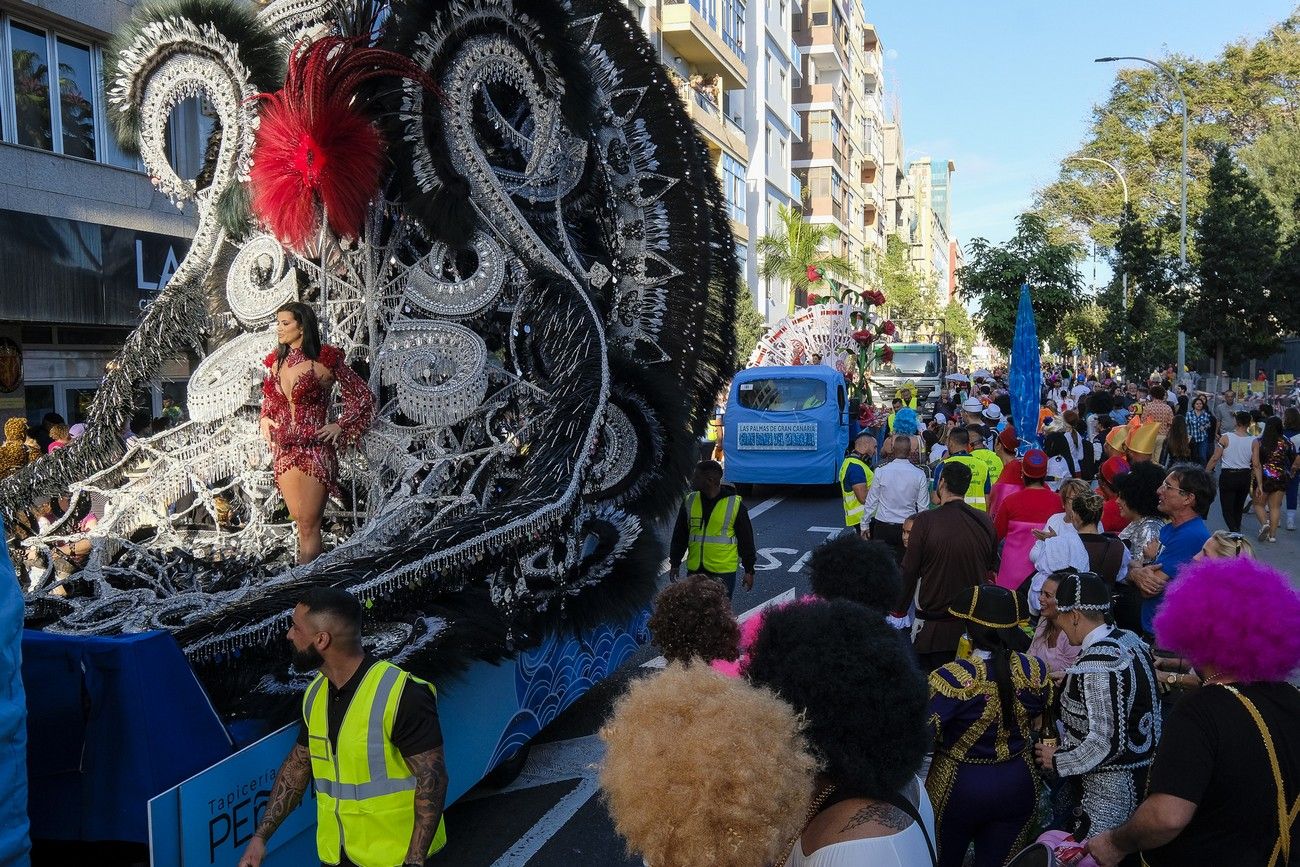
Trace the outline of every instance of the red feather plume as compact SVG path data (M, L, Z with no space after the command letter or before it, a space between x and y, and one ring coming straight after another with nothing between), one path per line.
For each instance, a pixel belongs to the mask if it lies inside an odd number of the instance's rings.
M337 237L354 238L360 234L369 202L377 192L385 160L383 139L358 104L357 91L362 84L377 77L405 77L419 80L431 86L423 72L407 58L392 51L367 47L365 37L349 39L331 36L294 46L282 90L256 96L262 103L250 177L252 207L255 213L285 247L302 252L318 235L322 211L330 229Z

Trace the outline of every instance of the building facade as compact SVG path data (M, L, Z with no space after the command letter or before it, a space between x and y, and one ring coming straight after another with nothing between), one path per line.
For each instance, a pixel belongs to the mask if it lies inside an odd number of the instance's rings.
M806 0L804 10L794 20L794 37L801 53L800 84L792 98L800 119L799 141L794 146L792 165L804 191L804 212L809 222L834 224L839 233L836 252L846 257L864 274L870 273L876 256L883 254L886 239L884 150L883 51L874 26L866 20L862 4L837 0ZM852 289L866 288L855 282Z
M915 270L934 285L941 296L938 300L942 303L950 300L955 289L955 262L957 255L953 250L953 239L950 229L952 176L956 170L954 161L936 161L929 157L922 157L912 161L908 168L908 180L913 206L909 212L908 235L911 263Z
M152 186L137 160L118 149L109 129L103 83L104 45L131 12L131 4L120 0L61 0L57 3L0 0L0 163L0 259L6 266L0 276L0 349L5 375L0 377L0 415L24 415L35 424L48 412L57 412L71 424L83 420L108 363L186 253L196 224L192 212L179 210ZM170 127L173 164L184 177L197 175L207 126L198 103L192 100L176 109ZM158 381L138 395L139 409L158 415L164 390L182 403L190 362L182 358L169 363Z

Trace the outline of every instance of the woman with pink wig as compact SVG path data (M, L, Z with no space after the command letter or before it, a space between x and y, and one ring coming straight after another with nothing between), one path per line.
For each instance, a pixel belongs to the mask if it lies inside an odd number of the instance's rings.
M1204 686L1181 700L1168 720L1149 779L1148 796L1128 822L1087 842L1090 854L1104 867L1116 864L1127 854L1140 851L1149 867L1200 865L1239 865L1245 867L1294 864L1300 855L1300 690L1287 682L1300 664L1300 596L1288 576L1255 559L1206 559L1185 567L1171 587L1154 622L1159 644L1183 654L1204 677Z

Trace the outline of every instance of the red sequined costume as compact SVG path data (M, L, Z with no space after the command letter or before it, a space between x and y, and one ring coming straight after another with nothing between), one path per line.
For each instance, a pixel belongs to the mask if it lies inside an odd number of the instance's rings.
M292 348L278 370L276 352L269 354L264 362L269 370L263 386L261 418L269 418L277 424L271 431L274 473L277 480L286 471L296 468L318 480L335 496L340 493L337 483L338 467L336 446L317 439L317 430L326 424L332 386L322 382L315 365L298 376L292 387L292 401L286 398L280 383L280 370L292 368L309 361L299 348ZM372 422L375 399L367 385L347 364L340 349L322 344L316 364L327 369L342 391L343 410L338 422L342 430L338 443L343 446L354 446Z

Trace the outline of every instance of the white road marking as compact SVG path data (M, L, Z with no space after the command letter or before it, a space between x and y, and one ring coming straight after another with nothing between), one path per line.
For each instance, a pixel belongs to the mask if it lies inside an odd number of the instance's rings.
M821 533L826 535L827 540L832 539L843 533L846 528L845 526L830 527L818 526L810 526L807 531L813 533Z
M784 497L773 497L758 504L748 511L751 520L759 516L784 501Z
M773 555L780 553L787 554L795 554L799 553L798 549L774 547L758 549L757 553L763 562L757 563L755 567L756 571L768 571L781 568L782 564L779 558Z
M479 797L508 793L570 779L579 779L579 784L560 799L494 863L494 867L523 867L587 802L599 789L597 772L605 751L603 744L595 734L584 737L535 745L531 750L524 769L516 780L503 789Z
M802 572L807 562L810 559L812 551L807 551L789 568L788 572L793 573L797 573Z

